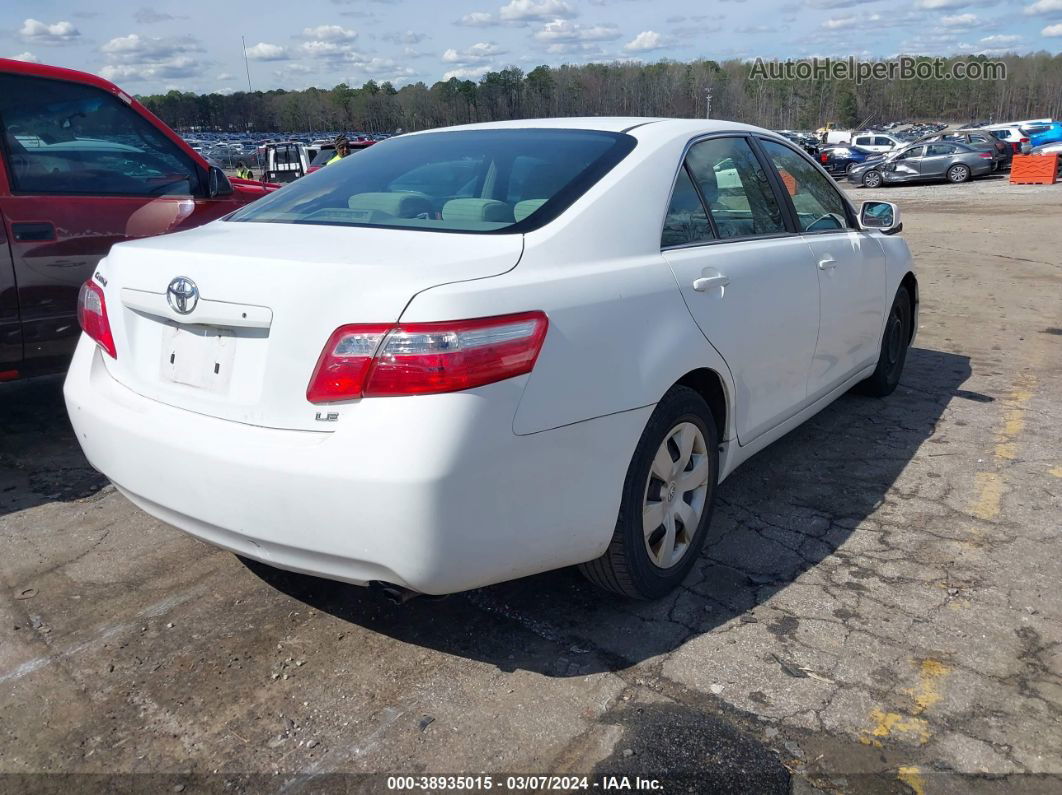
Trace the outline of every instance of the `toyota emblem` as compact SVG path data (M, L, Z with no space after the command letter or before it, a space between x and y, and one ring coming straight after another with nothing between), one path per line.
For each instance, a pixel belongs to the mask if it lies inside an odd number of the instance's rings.
M199 298L199 291L195 283L187 277L180 276L173 279L169 284L167 290L167 300L170 307L176 312L183 315L189 314L196 308Z

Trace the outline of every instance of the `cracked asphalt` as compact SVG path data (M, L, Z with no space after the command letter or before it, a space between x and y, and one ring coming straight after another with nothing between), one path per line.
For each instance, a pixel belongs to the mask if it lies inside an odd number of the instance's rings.
M66 419L57 378L0 386L0 791L113 789L182 791L384 791L383 781L335 774L513 772L663 777L671 791L796 792L1058 792L1062 785L1062 320L1062 186L1022 188L987 179L970 185L850 190L855 200L881 196L899 202L921 280L921 325L899 389L885 401L848 395L740 468L721 488L714 540L680 591L655 604L618 601L565 570L434 601L394 606L369 592L241 561L153 520L125 501L82 458Z

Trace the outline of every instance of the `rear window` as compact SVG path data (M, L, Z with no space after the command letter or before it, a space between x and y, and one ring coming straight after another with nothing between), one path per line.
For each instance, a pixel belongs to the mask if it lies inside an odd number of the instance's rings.
M231 221L389 227L435 231L488 233L529 231L555 218L632 150L636 140L627 134L585 130L507 129L438 132L392 138L325 168L247 206L228 217Z

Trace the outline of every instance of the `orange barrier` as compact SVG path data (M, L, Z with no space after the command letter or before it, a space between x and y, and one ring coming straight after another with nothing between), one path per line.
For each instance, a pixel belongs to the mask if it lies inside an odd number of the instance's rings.
M1057 181L1058 159L1058 154L1048 155L1015 155L1012 160L1010 183L1015 184L1053 184Z

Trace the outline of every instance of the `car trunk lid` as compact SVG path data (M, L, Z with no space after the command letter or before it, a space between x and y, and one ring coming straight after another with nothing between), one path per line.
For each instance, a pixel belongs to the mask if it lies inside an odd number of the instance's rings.
M118 358L104 357L110 375L130 389L153 400L209 416L264 427L324 431L333 430L334 414L351 406L315 406L306 400L306 389L325 342L336 328L347 323L395 323L414 294L436 285L497 275L515 267L522 252L522 236L455 234L373 228L238 222L218 222L187 232L115 246L99 269L99 280L106 282L107 306Z

